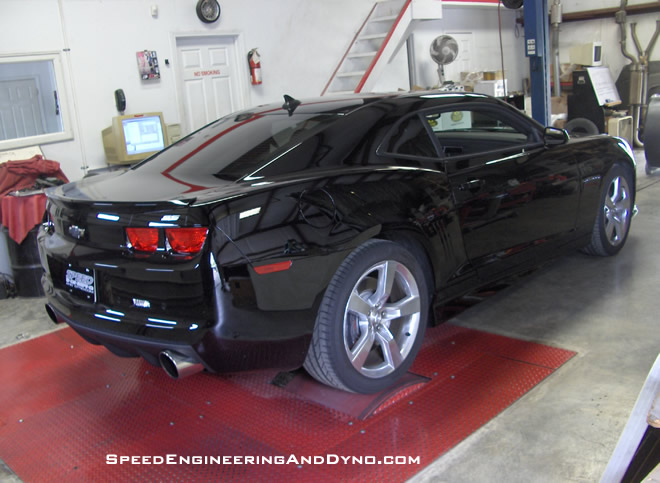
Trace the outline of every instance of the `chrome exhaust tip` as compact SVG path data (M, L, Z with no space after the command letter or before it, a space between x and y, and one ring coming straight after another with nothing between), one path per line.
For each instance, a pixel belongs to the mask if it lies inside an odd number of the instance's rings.
M193 362L187 359L183 356L177 353L167 350L160 352L159 359L161 366L168 375L174 379L177 379L189 376L202 371L204 368L202 364Z

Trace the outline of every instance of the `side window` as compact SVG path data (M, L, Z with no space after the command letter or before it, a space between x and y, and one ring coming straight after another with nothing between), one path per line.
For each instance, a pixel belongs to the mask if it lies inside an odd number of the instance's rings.
M386 140L384 146L384 151L389 154L422 157L438 158L438 153L424 125L419 116L415 115L406 119L395 127Z
M483 110L473 109L427 114L425 117L442 148L444 156L458 156L509 148L528 143L531 133L514 126L505 118L494 112Z

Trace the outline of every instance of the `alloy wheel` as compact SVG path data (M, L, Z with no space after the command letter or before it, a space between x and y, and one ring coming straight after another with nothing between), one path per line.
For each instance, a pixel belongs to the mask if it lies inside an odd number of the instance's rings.
M353 367L364 376L372 378L379 378L391 373L405 361L411 350L420 326L421 310L419 287L410 270L402 263L388 259L372 266L362 274L353 288L344 311L344 346L348 357Z
M632 211L630 191L627 181L623 176L616 176L612 181L608 190L603 209L604 211L604 227L606 236L609 242L613 246L618 246L625 238L630 220Z

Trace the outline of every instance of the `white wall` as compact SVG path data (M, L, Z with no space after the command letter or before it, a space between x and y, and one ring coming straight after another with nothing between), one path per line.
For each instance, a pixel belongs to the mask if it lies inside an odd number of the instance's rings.
M250 105L279 101L285 92L298 97L318 96L357 28L372 6L372 0L329 0L312 2L303 0L222 0L222 18L212 25L204 24L196 17L194 0L0 0L0 54L16 54L71 49L64 53L69 87L74 109L74 140L41 146L47 158L59 161L69 179L79 179L84 173L82 167L103 167L105 163L100 133L116 113L113 91L123 87L127 100L127 113L157 110L163 111L167 123L180 122L175 83L173 34L178 33L240 33L246 50L257 46L261 55L264 84L250 88ZM142 82L138 75L135 53L143 49L157 50L161 73L160 81ZM159 13L157 19L151 16L151 5L158 5ZM169 59L170 67L165 66L165 59Z
M59 11L58 2L53 0L0 0L0 54L23 54L28 53L62 51L65 47ZM75 137L73 141L49 144L42 149L49 158L60 161L67 176L73 179L81 177L83 173L80 168L82 157L79 129L75 113L68 113L72 115L72 127ZM72 99L72 89L71 82L66 82L67 98ZM66 55L64 59L66 72L68 65Z
M441 34L472 33L470 58L466 65L462 65L460 49L457 60L445 67L445 75L448 80L460 81L460 71L497 71L502 69L501 64L498 25L498 8L477 6L465 8L459 7L444 7L443 19L424 22L415 32L415 44L418 85L431 86L438 83L437 65L430 58L429 47L434 38ZM504 69L510 91L522 90L522 79L529 76L529 64L524 51L524 31L520 27L518 39L515 34L515 24L516 12L502 7L500 11L502 26L502 37L504 56Z
M105 162L100 133L117 113L113 93L118 88L123 88L127 99L127 113L158 110L163 112L167 123L180 122L175 76L175 50L173 38L176 33L239 33L246 51L257 46L261 55L263 85L249 87L250 105L279 101L285 92L299 98L318 96L372 5L372 0L221 0L222 13L220 21L210 25L201 23L195 15L195 0L0 0L0 54L16 54L49 51L63 52L69 97L72 101L74 140L44 145L42 149L46 157L60 162L66 175L73 180L83 176L85 168L104 167ZM437 82L436 66L428 56L428 45L440 33L462 31L474 32L474 55L470 66L475 70L499 70L499 44L497 38L497 9L481 7L446 7L443 20L424 22L415 33L418 83L429 87ZM519 88L528 68L522 52L522 40L513 37L514 12L502 9L506 69L511 89ZM408 89L407 57L404 47L388 68L377 88L382 90ZM138 75L135 53L145 49L157 51L161 74L161 80L142 82ZM151 16L151 5L158 5L158 18Z
M620 38L619 27L613 16L611 18L563 23L560 32L560 62L569 63L569 49L571 45L579 44L591 41L601 41L603 45L603 65L608 65L615 81L624 66L631 62L622 55L619 42ZM655 29L656 21L660 19L660 13L639 15L627 15L628 24L637 22L637 34L642 48L646 49ZM617 8L621 5L619 0L562 0L563 13L608 8ZM627 36L627 50L636 57L638 56L628 25L626 30ZM650 60L660 60L660 41L658 41ZM647 0L629 0L628 5L651 3Z

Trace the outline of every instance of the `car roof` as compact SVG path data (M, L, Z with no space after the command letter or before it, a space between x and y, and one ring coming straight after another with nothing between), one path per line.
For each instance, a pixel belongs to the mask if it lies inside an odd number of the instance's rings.
M346 94L342 95L301 99L300 105L295 108L295 114L313 114L324 113L347 114L363 107L385 101L405 104L410 101L433 100L433 104L439 105L451 103L458 103L477 99L496 104L497 100L486 95L462 92L421 91L403 92L388 93ZM243 111L255 114L287 114L287 111L281 103L271 103Z

